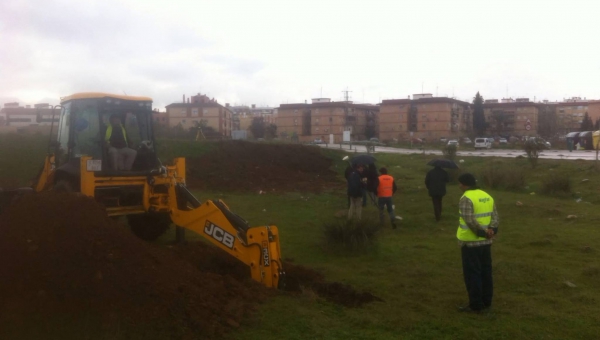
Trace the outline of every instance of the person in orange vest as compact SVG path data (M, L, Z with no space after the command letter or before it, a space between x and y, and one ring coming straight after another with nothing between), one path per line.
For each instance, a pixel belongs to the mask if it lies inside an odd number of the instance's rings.
M396 229L394 209L392 199L393 194L397 191L397 187L395 183L394 178L388 174L387 168L383 167L378 171L382 174L378 177L379 183L377 189L378 203L380 222L383 227L384 221L384 207L387 206L387 211L389 215L392 226L392 228Z

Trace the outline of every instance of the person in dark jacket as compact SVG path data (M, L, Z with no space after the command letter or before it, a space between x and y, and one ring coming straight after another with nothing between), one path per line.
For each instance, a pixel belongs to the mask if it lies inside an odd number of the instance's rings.
M348 165L345 170L345 178L347 182L349 178L352 173L353 171L354 173L355 169L353 166L349 165ZM347 207L349 210L350 206L350 197L351 196L347 195Z
M347 182L348 184L347 189L347 193L350 198L350 206L348 214L348 219L350 220L354 217L360 220L361 218L363 193L365 188L365 181L363 181L361 177L364 172L364 167L361 165L357 165L356 170L349 175Z
M377 191L379 184L379 175L374 163L368 165L366 173L367 183L366 192L365 196L369 196L372 203L377 207L377 201L376 199L377 195ZM363 206L366 206L366 197L363 197Z
M425 180L425 184L428 190L429 195L432 199L435 218L437 222L441 219L442 205L442 200L446 193L446 185L449 181L449 177L447 172L440 167L436 167L435 167L427 173Z

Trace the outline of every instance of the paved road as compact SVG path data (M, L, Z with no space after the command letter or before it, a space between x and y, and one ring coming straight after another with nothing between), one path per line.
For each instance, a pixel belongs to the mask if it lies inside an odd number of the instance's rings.
M574 160L578 159L589 160L595 160L596 155L595 151L576 151L570 152L567 150L547 150L540 154L539 158L544 159L557 159ZM513 158L519 155L526 156L526 154L521 150L492 149L488 150L459 149L457 156L493 157L502 157ZM377 146L374 151L377 153L392 153L401 154L424 153L430 155L442 155L441 150L431 150L427 149L423 151L417 148L411 149L394 148L390 147ZM319 144L320 147L332 149L336 149L349 150L350 146L348 145L332 144ZM366 153L366 147L361 145L352 145L352 150L361 153Z

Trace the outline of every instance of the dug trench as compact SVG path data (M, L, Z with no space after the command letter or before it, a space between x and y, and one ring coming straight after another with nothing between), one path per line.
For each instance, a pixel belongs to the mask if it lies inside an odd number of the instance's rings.
M122 225L108 218L103 208L92 199L76 194L47 192L25 196L0 214L0 335L2 339L29 339L50 338L73 339L173 339L218 338L250 316L261 302L274 294L294 294L303 289L311 289L328 301L355 308L369 302L381 300L370 294L358 292L346 285L326 281L323 275L304 267L286 263L287 280L289 292L270 290L249 279L249 269L220 250L202 242L177 246L160 246L147 243L135 237Z

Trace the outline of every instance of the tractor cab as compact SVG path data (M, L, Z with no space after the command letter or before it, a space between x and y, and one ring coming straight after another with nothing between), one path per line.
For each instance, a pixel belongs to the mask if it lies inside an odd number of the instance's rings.
M57 131L57 138L55 144L55 159L57 175L78 177L80 170L80 158L85 155L93 158L87 163L88 170L94 171L96 176L137 176L148 175L160 170L160 163L156 155L155 142L152 126L152 99L147 97L137 97L97 93L78 93L61 99L61 109Z

